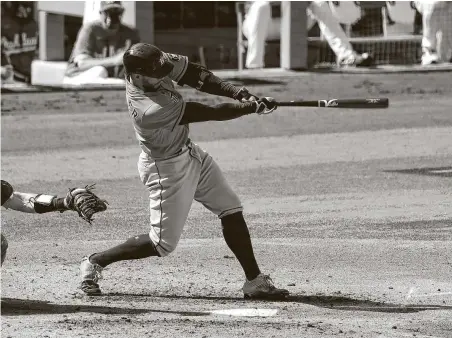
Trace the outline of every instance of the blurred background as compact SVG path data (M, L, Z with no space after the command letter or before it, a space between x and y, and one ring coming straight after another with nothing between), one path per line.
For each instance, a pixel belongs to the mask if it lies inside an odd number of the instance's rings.
M142 41L154 43L167 52L186 55L193 61L198 62L212 69L243 69L243 63L240 59L246 54L246 40L241 33L243 20L246 14L245 2L229 1L124 1L123 23L138 30ZM44 78L53 70L62 72L70 58L78 33L83 23L98 18L97 1L2 1L2 67L8 64L14 68L15 75L14 80L27 83L46 84L37 77ZM372 52L375 56L376 65L415 65L420 63L422 52L422 16L412 1L389 2L385 1L345 2L330 1L329 4L356 51ZM305 68L335 67L336 57L320 32L319 26L316 22L305 34L307 53ZM281 21L281 2L271 2L272 23L265 49L265 67L272 68L281 66L280 48L280 33L278 29ZM35 64L34 79L32 75L32 64L35 59L43 62ZM299 17L300 25L306 25L306 17Z

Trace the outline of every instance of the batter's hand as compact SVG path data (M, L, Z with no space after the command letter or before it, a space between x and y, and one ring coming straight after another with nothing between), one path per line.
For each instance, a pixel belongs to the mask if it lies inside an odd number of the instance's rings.
M256 96L250 93L246 87L242 87L239 91L233 98L241 102L245 102L256 101L260 99Z
M260 115L265 114L269 114L275 110L277 109L277 103L275 99L271 97L265 97L256 101L257 105L256 113Z

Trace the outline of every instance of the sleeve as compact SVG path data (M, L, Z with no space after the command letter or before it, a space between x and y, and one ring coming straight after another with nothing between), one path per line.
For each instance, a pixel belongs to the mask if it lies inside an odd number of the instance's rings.
M3 204L7 202L12 195L14 190L10 183L6 182L8 181L1 180L1 204L3 207Z
M94 53L95 49L94 45L93 26L89 24L82 26L78 34L73 51L72 56L73 61L78 56L84 54L89 56L94 57Z
M154 100L158 102L155 102L149 99L136 102L134 102L133 107L137 111L134 115L138 115L139 120L138 125L141 127L148 129L169 129L172 131L182 118L185 108L185 104L184 100L174 97L164 97ZM144 111L140 118L138 111Z
M166 55L171 61L174 65L173 71L169 74L169 78L178 83L185 73L187 69L188 63L188 57L176 54L166 53L165 52Z

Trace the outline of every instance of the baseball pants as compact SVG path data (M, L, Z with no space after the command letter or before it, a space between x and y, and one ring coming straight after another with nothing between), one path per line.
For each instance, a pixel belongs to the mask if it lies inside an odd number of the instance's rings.
M278 29L278 36L281 34L280 29L280 25L272 25L271 10L271 6L269 1L254 1L250 7L243 23L243 33L248 41L248 47L246 59L246 68L264 68L265 42L269 33L268 30L271 27ZM338 60L344 60L354 55L355 53L349 39L331 10L327 1L312 1L307 9L308 18L307 22L308 30L312 27L317 20L320 29L324 37L335 54Z
M211 156L192 141L188 146L184 147L176 156L162 160L153 160L145 152L141 153L138 162L138 169L141 180L149 192L150 208L150 228L149 236L160 256L166 256L176 249L193 201L197 201L220 218L243 210L240 199L230 187L218 165Z
M444 1L416 1L415 4L418 10L422 14L423 24L423 29L422 48L438 53L440 60L445 61L449 61L452 56L451 54L452 50L452 2ZM438 39L438 33L440 33L440 39Z

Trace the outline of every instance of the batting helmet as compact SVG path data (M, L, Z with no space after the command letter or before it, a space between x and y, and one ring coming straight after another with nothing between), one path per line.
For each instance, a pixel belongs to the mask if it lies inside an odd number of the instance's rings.
M174 66L165 53L164 53L156 46L146 43L138 43L133 45L124 53L123 62L126 74L138 74L149 77L160 79L168 75L172 70Z

